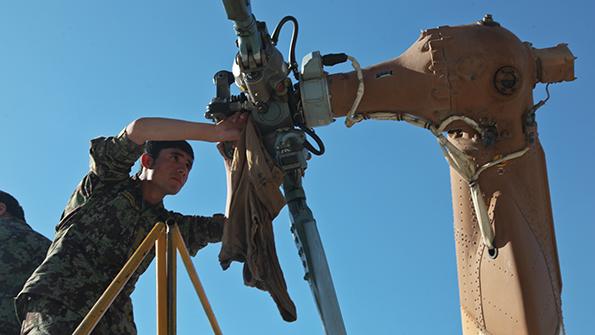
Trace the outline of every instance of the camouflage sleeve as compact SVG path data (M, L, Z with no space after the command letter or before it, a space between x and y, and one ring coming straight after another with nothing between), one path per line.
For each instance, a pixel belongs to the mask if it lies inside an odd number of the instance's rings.
M216 214L212 217L194 216L188 216L173 212L170 212L171 216L177 223L179 227L185 243L190 255L195 256L199 249L203 248L209 243L221 242L223 230L223 226L226 220L225 216L222 214Z
M51 243L45 236L32 231L27 231L23 229L14 232L15 234L4 240L1 240L2 249L0 253L0 279L1 295L10 297L14 297L21 289L26 280L45 258L48 249Z
M129 139L125 129L116 137L99 137L91 141L90 156L90 170L102 180L107 181L116 181L128 178L132 167L136 161L142 154L143 146L135 143Z
M3 332L3 334L20 334L20 324L17 318L14 306L14 302L12 297L0 297L0 328Z

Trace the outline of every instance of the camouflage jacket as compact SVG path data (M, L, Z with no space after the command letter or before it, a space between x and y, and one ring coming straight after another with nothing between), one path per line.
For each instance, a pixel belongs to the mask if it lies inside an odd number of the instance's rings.
M218 217L186 216L165 210L162 203L152 206L142 199L141 181L129 175L132 167L142 153L142 147L129 140L124 130L117 137L97 138L91 141L90 158L90 171L77 186L68 203L56 228L56 235L45 260L29 278L20 294L37 294L62 302L83 317L90 309L152 228L156 222L172 218L176 220L184 238L187 248L192 255L210 242L219 242L221 238L223 220ZM148 267L154 256L153 252L145 260L129 281L114 303L118 308L131 309L130 296L139 277Z
M20 325L15 315L15 310L13 300L20 290L27 279L35 269L43 260L50 245L50 240L35 231L23 221L12 217L2 217L0 220L0 329L9 333L19 334Z

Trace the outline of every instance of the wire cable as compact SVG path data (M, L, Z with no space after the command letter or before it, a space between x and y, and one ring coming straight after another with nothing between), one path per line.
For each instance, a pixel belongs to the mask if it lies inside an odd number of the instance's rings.
M496 160L488 162L478 167L474 162L473 158L459 149L443 134L449 124L455 121L462 121L470 126L479 134L481 134L481 128L476 121L466 116L454 115L447 118L440 123L437 127L430 121L405 113L381 112L375 112L364 115L360 114L351 116L350 121L354 124L365 119L392 120L397 121L405 121L416 126L430 130L437 139L439 144L448 163L461 177L467 181L483 242L486 247L490 250L495 250L494 242L495 236L488 213L488 209L482 194L478 180L482 172L489 168L507 161L513 160L522 156L530 150L529 146L517 151L507 154Z
M358 82L358 86L355 99L351 108L346 115L345 124L348 128L354 125L357 121L354 117L355 113L363 97L364 93L364 86L363 73L360 65L358 61L352 56L347 56L355 70L357 74Z
M289 63L289 70L291 70L296 80L300 80L299 79L298 65L296 61L295 50L299 29L299 25L297 19L292 16L285 16L277 25L274 30L272 35L271 40L274 46L278 45L277 44L280 32L283 26L290 20L293 24L293 28L292 36L290 44Z

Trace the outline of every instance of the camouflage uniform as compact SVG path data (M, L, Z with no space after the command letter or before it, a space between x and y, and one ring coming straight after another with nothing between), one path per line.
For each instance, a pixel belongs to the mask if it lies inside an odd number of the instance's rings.
M14 302L14 298L22 288L24 283L38 265L42 262L51 243L49 239L36 232L22 220L12 217L1 217L0 223L0 333L4 335L15 334L19 334L20 326L15 313Z
M217 242L221 240L223 216L208 217L186 216L165 210L162 203L152 206L143 200L140 180L129 176L131 168L142 153L142 147L129 140L126 132L122 131L118 136L92 139L90 152L91 162L90 172L83 178L71 197L56 228L57 233L45 260L29 278L17 299L17 310L21 318L27 317L22 327L22 334L70 334L77 326L148 233L158 221L174 218L178 224L190 253L194 255L209 242ZM130 296L140 275L145 271L154 257L153 252L139 267L92 334L136 334ZM57 305L68 306L61 309Z

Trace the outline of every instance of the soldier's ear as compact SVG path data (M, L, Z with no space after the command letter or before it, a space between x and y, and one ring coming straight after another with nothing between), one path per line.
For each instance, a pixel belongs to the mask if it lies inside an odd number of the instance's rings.
M0 216L2 216L6 214L7 210L7 209L6 205L2 202L0 202Z
M154 160L152 156L150 154L144 153L141 157L141 166L144 168L148 169L152 168L153 164L154 164Z

